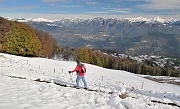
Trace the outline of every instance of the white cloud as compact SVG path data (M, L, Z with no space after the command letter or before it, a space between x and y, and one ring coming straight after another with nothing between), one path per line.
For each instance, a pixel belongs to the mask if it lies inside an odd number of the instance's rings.
M115 9L111 9L109 10L110 12L121 13L130 13L132 9L128 8L119 8Z
M102 9L109 12L110 13L125 13L123 14L131 13L132 9L130 8L111 8L104 7L100 8Z
M63 6L59 6L57 7L66 8L78 8L82 6L78 5L65 5Z
M66 0L40 0L43 2L64 2L68 0Z
M86 12L86 14L106 14L110 12L101 11L97 11L95 12Z
M78 14L47 14L39 13L33 14L35 13L1 13L1 16L4 17L18 18L22 18L23 15L23 18L42 18L53 19L51 20L56 19L60 19L69 17L70 18L93 18L97 17L112 18L126 18L133 17L133 18L141 16L142 17L148 18L152 18L158 15L153 15L141 13L128 14L124 15L123 14L115 15L111 15L103 14L103 11L102 13L100 12L88 12L90 13ZM180 19L180 15L179 14L175 15L174 14L172 15L168 15L170 16L164 15L159 15L159 17L164 18L173 18Z
M96 5L100 3L96 2L86 2L86 4L92 5Z
M138 7L143 9L158 10L180 10L180 0L142 0L147 2L147 4L139 5L138 6Z
M21 7L17 7L5 8L1 7L0 10L5 10L10 11L17 10L21 9L19 10L29 10L37 8L37 6L19 6Z

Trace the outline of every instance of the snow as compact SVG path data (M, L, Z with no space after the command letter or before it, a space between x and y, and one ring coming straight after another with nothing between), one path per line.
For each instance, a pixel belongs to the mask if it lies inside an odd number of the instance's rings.
M160 17L159 18L158 16L153 18L149 21L152 22L157 22L164 23L166 21Z
M18 22L27 22L31 21L38 22L50 22L51 23L56 21L54 20L53 20L42 18L36 18L32 19L34 18L30 18L24 19L20 18L16 20L18 20Z
M156 22L163 23L173 23L177 21L178 21L178 19L174 19L172 18L168 19L164 19L158 16L157 16L153 18L150 18L141 17L133 18L124 18L130 21L131 22L143 22L144 21L148 23L158 23Z
M125 18L132 22L136 22L149 21L149 19L142 17L139 17L135 18Z
M71 75L67 72L75 68L76 64L75 62L67 61L58 61L49 59L41 58L30 58L0 53L0 109L37 109L41 108L46 109L83 109L81 108L88 109L179 109L180 103L180 87L176 85L162 83L158 83L153 81L148 80L139 75L133 74L125 71L117 70L113 70L107 69L84 63L87 69L87 72L85 76L89 89L95 89L98 91L90 91L83 89L78 89L70 87L65 87L54 84L54 82L62 83L70 85L75 84L76 77L75 73ZM38 79L51 82L52 83L40 82L34 81ZM127 95L123 98L120 98L121 95ZM175 106L169 105L170 104L175 104Z
M52 23L57 21L66 22L66 21L73 22L81 22L85 20L91 20L89 21L97 19L95 20L101 20L101 18L89 18L85 19L81 18L76 18L64 17L66 18L58 19L54 19L52 20L44 18L28 18L24 19L26 18L19 18L14 20L17 20L19 22L27 22L31 21L38 22L47 22ZM140 17L132 18L133 17L129 18L121 18L118 20L127 20L131 22L143 22L145 21L147 23L154 23L152 24L157 23L162 23L163 25L167 25L167 23L170 23L171 24L180 20L180 19L168 18L170 19L164 19L158 16L151 18ZM12 20L13 20L13 18L7 17L7 19ZM117 19L115 18L110 18L113 19ZM106 19L108 18L104 18L102 19Z
M32 21L41 22L53 22L55 21L43 18L35 18L37 19L32 19Z

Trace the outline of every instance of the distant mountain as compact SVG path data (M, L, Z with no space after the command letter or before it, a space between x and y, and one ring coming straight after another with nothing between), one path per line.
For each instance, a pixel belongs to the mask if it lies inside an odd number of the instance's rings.
M133 55L138 54L136 55L147 54L159 54L159 53L163 55L180 57L180 20L174 19L163 19L159 17L152 18L146 19L148 18L139 17L137 18L115 19L111 18L111 19L100 18L86 19L72 19L50 20L42 18L36 19L14 19L18 21L24 22L36 29L39 29L47 32L57 39L58 43L62 46L69 45L73 47L78 47L82 46L99 49L109 49L116 50L122 53L125 53Z
M152 54L166 56L166 55L171 56L179 56L180 54L180 41L177 39L180 37L179 35L171 34L166 34L159 32L151 32L153 33L148 33L139 37L130 38L128 41L128 44L125 49L125 52L129 54L140 54L144 55L148 54Z

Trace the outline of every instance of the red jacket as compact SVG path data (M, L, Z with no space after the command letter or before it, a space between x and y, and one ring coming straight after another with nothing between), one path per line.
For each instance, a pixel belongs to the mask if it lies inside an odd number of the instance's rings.
M70 72L72 72L78 71L78 73L79 71L78 76L84 76L85 72L86 74L86 69L84 65L82 64L78 65L77 65L75 69L72 71ZM83 71L82 72L82 70L83 70Z

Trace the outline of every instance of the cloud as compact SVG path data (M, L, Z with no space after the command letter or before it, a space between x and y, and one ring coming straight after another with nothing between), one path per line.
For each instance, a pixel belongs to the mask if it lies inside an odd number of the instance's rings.
M49 5L50 6L54 6L52 7L56 6L57 8L57 2L65 2L69 0L40 0L43 2Z
M100 3L96 2L86 2L86 4L92 5L96 5Z
M132 12L132 9L130 8L112 8L102 7L101 9L105 10L103 11L108 11L108 12L113 14L116 13L122 13L127 14Z
M83 6L77 5L65 5L63 6L59 6L57 7L66 8L78 8Z
M64 2L68 0L40 0L43 2L53 2L51 3L58 2Z
M100 14L104 15L102 14L114 15L116 13L126 14L130 14L132 9L126 8L112 8L114 9L110 8L101 8L105 11L101 11L87 12L84 13L88 14Z
M130 13L132 9L128 8L114 8L116 9L112 9L108 10L111 12L118 13Z
M112 15L106 14L99 14L102 12L92 12L81 14L56 14L52 13L54 14L42 13L29 13L25 12L27 13L1 13L1 16L4 17L18 18L22 18L23 15L23 18L42 18L53 19L51 20L56 19L68 18L94 18L98 17L111 18L124 18L133 17L133 18L141 16L142 17L151 18L155 16L157 16L157 15L152 15L147 13L145 14L146 13L141 13L125 14ZM163 18L174 18L179 19L180 17L180 15L178 14L174 15L176 14L172 15L168 15L170 16L164 15L158 15L160 17Z
M0 8L2 10L10 11L17 10L29 10L37 8L37 6L20 6L22 7L17 7L5 8L1 7L3 8Z
M180 0L142 0L147 2L145 3L147 4L139 5L137 7L142 9L157 10L180 10Z
M85 12L85 14L106 14L110 12L99 11L96 11L94 12Z

